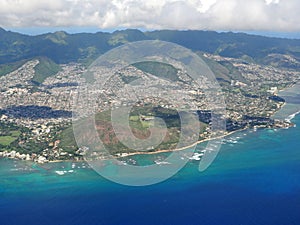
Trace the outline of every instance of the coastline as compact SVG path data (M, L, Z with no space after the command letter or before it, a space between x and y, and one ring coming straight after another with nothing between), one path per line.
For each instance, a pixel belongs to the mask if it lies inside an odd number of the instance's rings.
M222 148L223 154L219 154L217 159L206 172L199 173L199 161L191 161L174 176L167 180L156 185L144 187L129 187L112 182L99 175L86 164L86 168L82 168L82 163L75 163L75 169L70 162L37 166L30 170L30 163L27 164L28 171L22 162L15 163L11 160L5 160L1 163L2 189L3 221L10 221L3 224L12 224L16 220L20 220L20 224L28 223L33 224L47 223L47 225L57 224L88 223L92 224L99 221L109 224L139 223L146 220L150 223L157 224L157 220L152 218L173 218L169 222L175 224L185 224L187 219L193 224L195 213L188 214L185 218L179 215L174 219L174 209L180 209L185 206L185 212L196 212L204 216L199 221L210 223L217 209L220 215L227 214L228 218L217 219L216 224L221 224L224 220L236 223L237 217L239 222L250 224L254 221L261 221L267 225L271 217L275 223L287 224L287 216L293 216L288 222L298 221L299 184L299 156L297 147L299 143L299 128L289 130L279 133L268 132L268 129L259 129L259 133L253 132L239 140L244 144L225 144ZM116 215L116 201L123 209L117 220L112 220ZM117 172L111 166L102 168L110 175ZM154 156L137 156L136 161L146 158L154 158ZM232 137L241 136L248 131L232 135ZM70 215L78 216L69 223ZM199 207L199 200L201 200L206 207ZM298 125L300 121L299 114L296 119ZM140 207L144 202L152 204L144 204L146 207ZM267 211L262 213L262 205ZM230 209L236 214L227 213ZM162 169L168 165L160 164ZM248 216L247 212L251 212L251 219ZM278 213L279 217L274 217L274 213ZM241 217L235 216L242 212ZM72 169L75 172L67 172ZM162 213L158 214L158 208ZM278 146L278 150L273 149ZM36 167L46 167L41 169Z
M210 141L219 139L224 138L238 132L244 131L250 129L252 129L248 127L245 127L245 128L233 131L223 135L217 137L209 138L204 139L196 142L195 143L188 146L176 149L170 150L160 150L152 152L141 152L129 153L123 156L112 157L116 159L123 158L131 156L140 155L153 155L163 153L167 153L174 152L183 151L196 146L199 144ZM291 120L295 118L299 113L300 115L300 110L297 112L287 116L286 118L282 119L283 120L288 121L286 122L291 123ZM280 90L279 94L277 95L281 97L280 93L289 91L289 90L293 88L297 85L300 85L299 83L297 83L287 87L284 89ZM289 103L288 102L284 102L278 111L274 112L274 114L269 118L273 118L275 114L276 114L281 111L284 107L287 107ZM264 129L269 128L264 126L262 127L255 127Z
M245 129L242 129L234 131L228 133L217 137L209 138L201 140L198 141L191 145L179 148L178 149L160 150L152 152L141 152L129 153L125 156L113 157L116 158L121 158L138 155L153 155L163 153L176 152L183 151L196 146L199 144L206 142L208 142L214 140L220 139L231 135L238 132L249 129L247 128L243 128Z
M195 147L199 144L219 139L224 138L238 132L249 129L250 128L243 128L245 129L236 130L217 137L202 139L204 140L200 140L188 146L183 147L176 149L161 150L150 152L140 152L124 153L124 155L120 156L113 156L109 158L101 158L101 160L108 160L112 158L117 159L121 159L127 157L139 155L154 155L164 153L177 152L186 150L190 148ZM75 160L70 159L68 160L53 160L41 163L31 160L22 160L17 158L5 157L0 157L1 158L5 158L12 159L29 162L32 162L40 165L48 163L52 163L71 162L87 162L88 160L83 159L77 160L73 159Z
M250 127L245 127L245 128L232 131L222 135L216 137L203 139L196 142L188 146L183 147L176 149L159 150L151 152L143 151L128 153L123 153L122 155L118 156L114 155L114 156L108 158L104 158L104 157L98 160L108 160L112 158L117 159L121 159L127 157L138 155L154 155L164 153L176 152L183 151L196 146L199 144L210 141L224 138L238 132L246 130L251 129ZM84 159L75 160L77 159L55 160L44 160L46 161L40 160L40 161L36 159L25 160L17 157L10 157L9 152L7 151L2 151L4 152L0 152L0 158L4 158L15 159L17 160L31 162L39 164L49 163L72 162L84 162L88 161ZM291 123L291 120L295 118L296 115L300 114L300 104L299 106L299 110L288 115L285 115L284 118L277 118L281 111L286 108L292 103L290 103L286 101L282 105L278 111L274 112L274 113L270 118L277 120L287 121L285 122ZM300 83L296 83L284 89L279 92L278 96L283 97L285 97L284 93L286 93L295 88L295 86L300 85ZM260 127L255 127L258 128L269 128L266 126L262 126ZM21 154L17 152L16 151L14 155L19 155ZM8 156L3 155L3 153L8 153Z
M279 91L278 96L283 98L286 100L282 107L271 116L271 118L280 120L284 120L288 122L291 122L299 113L300 115L300 104L295 103L291 100L289 99L299 95L300 95L300 83L296 83L284 89Z
M127 157L139 155L154 155L164 153L177 152L186 150L190 148L196 147L199 144L219 139L222 139L235 133L251 129L250 127L245 127L245 128L232 131L222 135L216 137L208 138L201 140L198 141L188 146L183 147L175 149L160 150L151 152L141 152L123 153L123 155L119 156L113 156L108 158L104 158L104 157L98 160L108 160L112 158L117 159L121 159ZM85 159L78 159L80 160L73 159L59 160L55 160L40 162L33 159L31 160L23 160L19 158L13 157L6 157L0 156L0 158L6 158L18 160L23 161L32 162L40 165L48 163L52 163L71 162L85 162L89 161ZM300 113L300 111L298 112L288 116L292 118L289 121L293 119L296 115ZM263 126L261 127L255 127L265 129L269 127ZM281 109L275 113L279 112L286 104L286 103L282 105ZM272 117L274 116L273 114Z

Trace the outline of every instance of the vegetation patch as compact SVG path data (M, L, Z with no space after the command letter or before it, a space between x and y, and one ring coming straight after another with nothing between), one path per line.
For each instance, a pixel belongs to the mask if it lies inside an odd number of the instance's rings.
M111 111L104 111L97 114L95 116L96 127L99 137L107 150L113 155L121 153L129 153L136 152L124 145L122 141L123 140L131 141L127 139L133 134L137 139L147 139L150 134L150 127L155 130L152 132L160 132L161 129L165 129L165 124L167 128L166 136L160 144L154 148L144 149L151 152L161 150L172 150L176 149L180 137L181 129L180 113L175 110L165 108L158 106L154 107L154 106L147 105L142 107L133 107L129 116L129 122L130 130L125 129L123 133L119 133L117 138L111 120ZM67 150L76 149L76 142L73 133L72 127L68 127L57 138L61 140L60 147ZM156 117L161 118L165 123L153 125L155 116ZM201 132L203 132L208 125L200 122ZM84 126L84 120L77 124L79 127ZM85 132L86 137L92 137L93 133L87 134ZM191 124L191 132L196 124Z
M149 73L155 76L175 82L180 80L177 74L178 73L178 69L177 69L171 65L165 63L150 61L146 62L144 62L134 63L133 66L143 71L144 72Z
M8 136L0 136L0 145L4 146L8 146L13 142L18 139L16 138L18 137Z
M0 65L0 77L3 76L4 76L16 70L21 67L25 62L26 64L26 60L21 60L23 61L20 61L12 63L4 64Z
M0 126L0 150L1 148L1 147L5 147L9 146L15 141L18 139L21 133L21 131L19 130L15 130L14 131L15 127L10 127L1 123Z
M35 72L35 74L32 80L35 82L39 83L43 83L47 78L56 74L60 71L61 71L61 67L55 63L51 60L47 58L43 57L42 56L39 60L39 64L34 68Z

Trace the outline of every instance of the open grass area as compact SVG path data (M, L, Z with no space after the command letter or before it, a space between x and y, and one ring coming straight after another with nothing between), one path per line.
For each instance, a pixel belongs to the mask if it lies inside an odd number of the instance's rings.
M145 128L149 128L152 123L152 121L141 121L142 127Z
M136 116L130 116L129 120L130 118L130 121L135 121L135 122L140 120L139 116L135 115Z
M11 131L11 137L19 137L21 133L20 131Z
M4 146L8 146L13 142L18 139L16 138L18 137L8 136L0 136L0 145Z
M144 117L144 120L141 119L140 116L134 115L135 116L130 116L130 123L131 127L139 129L148 129L153 122L153 120L152 122L153 117Z
M4 135L3 132L1 137L0 135L0 145L4 146L8 146L13 142L16 140L17 140L21 133L19 130L15 130L6 132L5 133Z

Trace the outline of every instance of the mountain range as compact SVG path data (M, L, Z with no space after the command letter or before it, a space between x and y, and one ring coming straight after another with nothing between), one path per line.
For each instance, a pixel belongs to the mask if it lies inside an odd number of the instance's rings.
M241 33L224 32L220 33L212 31L195 31L191 30L185 31L167 30L143 32L135 29L131 29L116 31L112 33L102 32L69 34L63 31L32 36L4 30L0 27L0 69L9 71L11 67L17 67L18 62L38 57L44 57L58 64L74 62L81 62L87 65L99 56L109 50L125 43L144 40L161 40L176 43L192 50L198 53L205 52L218 55L225 57L239 58L249 62L255 62L261 64L296 69L300 69L300 39L287 39L266 37Z

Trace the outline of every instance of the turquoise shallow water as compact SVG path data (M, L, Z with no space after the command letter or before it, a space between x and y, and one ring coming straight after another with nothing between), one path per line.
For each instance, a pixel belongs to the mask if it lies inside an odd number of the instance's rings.
M0 225L27 224L56 224L60 225L87 224L214 224L229 225L240 224L263 225L278 224L283 225L300 224L300 131L300 115L292 120L298 125L294 128L278 130L267 129L255 131L243 131L226 138L220 153L209 169L202 173L198 171L198 161L192 161L183 169L169 180L156 185L145 187L130 187L118 185L104 179L92 170L84 162L76 163L69 162L48 164L42 167L28 163L4 159L0 160ZM135 156L134 159L143 165L153 159L143 156Z
M294 117L295 113L299 113L300 111L300 82L292 87L282 91L279 93L280 97L284 98L286 101L286 105L278 112L274 115L274 119L290 119Z
M81 163L76 163L75 167L70 163L61 163L46 165L44 169L33 165L24 166L23 162L16 162L9 160L1 160L0 179L0 217L1 224L147 224L300 224L299 212L300 208L300 165L299 142L300 126L286 130L272 130L246 131L234 134L229 140L238 140L235 144L229 142L223 145L222 149L216 160L207 171L200 173L198 169L198 162L192 161L185 168L172 178L160 184L147 187L127 187L112 183L101 177ZM59 176L55 171L72 171ZM299 115L294 121L300 125Z

